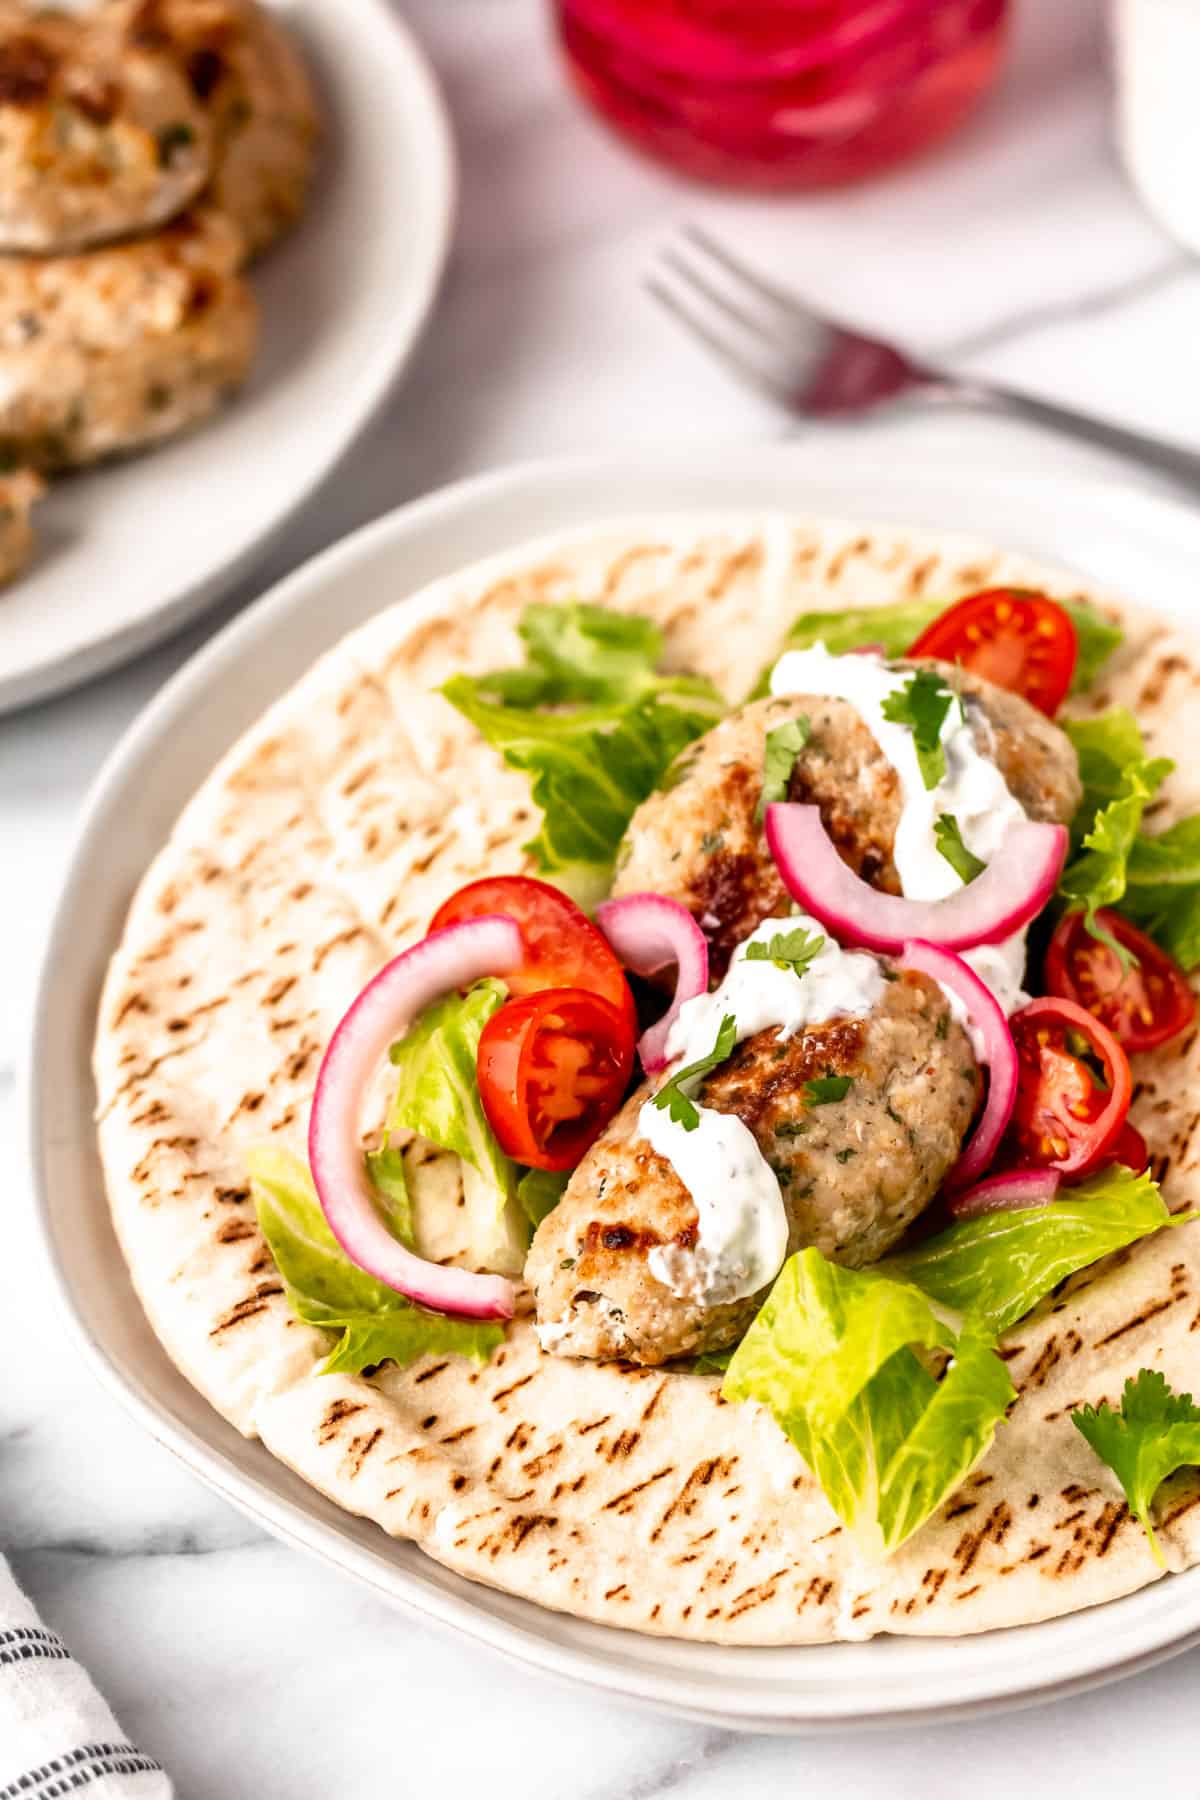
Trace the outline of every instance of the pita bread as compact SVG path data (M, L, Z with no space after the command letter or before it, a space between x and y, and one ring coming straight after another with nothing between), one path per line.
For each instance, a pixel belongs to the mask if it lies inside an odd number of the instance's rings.
M991 1454L955 1497L884 1567L864 1564L782 1433L759 1408L725 1406L711 1377L568 1362L539 1352L526 1312L488 1367L437 1359L367 1378L317 1374L328 1341L292 1317L256 1221L244 1171L247 1150L270 1141L302 1154L309 1098L322 1049L344 1008L383 960L420 935L436 905L467 878L521 870L532 818L528 789L433 690L453 670L488 671L519 659L516 624L527 601L582 599L649 614L665 629L671 664L706 674L737 699L801 609L957 594L1001 581L1078 594L1073 578L966 540L887 527L738 518L623 524L514 552L389 609L330 653L237 744L189 805L137 894L103 994L96 1047L100 1139L115 1224L140 1297L168 1353L221 1413L338 1502L468 1577L579 1616L648 1632L724 1643L789 1644L890 1633L959 1634L1046 1618L1125 1594L1160 1574L1116 1484L1069 1422L1072 1405L1117 1397L1124 1378L1146 1364L1191 1387L1200 1327L1200 1238L1194 1228L1162 1234L1090 1271L1012 1335L1005 1352L1020 1397ZM1086 705L1131 704L1154 747L1182 765L1153 814L1156 828L1200 804L1200 771L1189 745L1200 723L1200 658L1172 627L1125 612L1126 643ZM1193 1197L1200 1151L1200 1049L1194 1032L1176 1049L1139 1062L1134 1113L1174 1207ZM465 1256L477 1223L453 1159L416 1144L418 1228L428 1254ZM1187 1475L1163 1489L1157 1510L1171 1568L1200 1561L1200 1478Z

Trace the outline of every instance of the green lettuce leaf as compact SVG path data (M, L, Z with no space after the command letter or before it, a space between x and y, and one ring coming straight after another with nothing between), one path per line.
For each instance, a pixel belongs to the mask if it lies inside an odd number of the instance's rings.
M1062 720L1062 726L1076 747L1085 794L1071 833L1077 848L1060 877L1058 891L1069 907L1086 909L1088 927L1096 936L1111 940L1094 922L1097 908L1118 906L1126 894L1128 864L1139 833L1145 805L1153 798L1174 765L1169 759L1147 757L1137 722L1124 708L1115 708L1093 720Z
M916 1287L872 1271L852 1271L830 1263L811 1247L789 1259L731 1362L721 1392L728 1402L753 1400L767 1407L808 1465L836 1513L871 1554L885 1555L907 1539L957 1487L986 1451L1015 1392L1007 1371L984 1334L972 1327L957 1335ZM913 1348L950 1352L951 1362L941 1381L935 1380Z
M822 641L832 654L839 654L870 644L881 644L887 657L904 657L920 634L954 602L936 599L907 601L880 607L804 613L797 618L777 656L787 650L805 648ZM1059 602L1070 615L1077 631L1078 655L1072 691L1083 692L1092 684L1104 663L1121 642L1123 634L1094 607L1084 601L1068 600ZM760 678L753 697L765 695L776 656Z
M495 1189L497 1215L517 1193L517 1166L501 1151L484 1113L479 1094L476 1071L478 1045L484 1026L505 1001L507 991L502 981L486 980L476 983L463 997L453 993L423 1011L403 1039L392 1045L389 1056L398 1076L387 1122L389 1131L408 1129L441 1148L453 1151Z
M1121 908L1144 929L1187 970L1200 963L1200 816L1191 815L1157 836L1139 836L1132 847L1127 867L1127 889Z
M912 1250L888 1258L879 1268L893 1279L911 1281L935 1303L969 1319L978 1328L998 1336L1008 1330L1067 1277L1158 1229L1190 1222L1197 1214L1171 1215L1152 1177L1113 1164L1043 1207L996 1212L961 1222Z
M722 717L725 705L709 681L654 673L662 648L661 632L649 621L590 606L531 606L525 610L520 628L529 657L526 667L477 678L459 675L446 682L441 691L513 768L530 776L533 799L543 814L541 829L526 847L544 873L562 876L568 884L593 890L605 882L634 809L656 789L680 753Z
M1200 1407L1195 1406L1190 1394L1175 1395L1159 1370L1142 1369L1136 1378L1127 1379L1119 1411L1103 1401L1099 1407L1085 1407L1072 1413L1073 1423L1099 1457L1113 1470L1120 1482L1132 1512L1143 1525L1156 1561L1162 1566L1165 1560L1153 1529L1150 1508L1157 1489L1165 1479L1182 1467L1200 1465Z
M453 1318L417 1307L355 1266L342 1251L326 1222L305 1163L278 1148L252 1150L247 1160L259 1224L278 1269L293 1313L304 1321L339 1334L339 1340L321 1372L356 1372L389 1360L404 1368L425 1354L461 1355L485 1362L504 1339L503 1326ZM398 1237L394 1199L380 1210ZM384 1176L394 1184L396 1170L388 1165ZM381 1165L374 1158L373 1175Z
M584 603L565 605L533 603L525 607L518 629L526 651L526 666L485 676L477 684L486 697L519 707L582 703L605 705L628 702L660 685L655 672L663 650L662 632L651 620Z
M554 1210L562 1196L571 1176L568 1171L556 1172L528 1169L518 1183L517 1198L525 1216L534 1230Z

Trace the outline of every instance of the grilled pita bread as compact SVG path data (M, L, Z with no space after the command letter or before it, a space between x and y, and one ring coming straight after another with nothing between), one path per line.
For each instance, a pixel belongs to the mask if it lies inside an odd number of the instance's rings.
M264 1142L301 1153L320 1053L343 1010L382 962L421 935L438 902L479 874L521 871L533 816L528 788L434 690L453 671L485 672L520 659L516 626L526 602L582 599L651 615L665 630L672 665L710 675L732 699L741 697L797 612L1014 583L1075 596L1075 578L959 538L887 527L740 519L625 524L529 548L463 573L389 609L330 653L237 744L189 805L137 894L102 997L95 1056L100 1140L115 1224L139 1295L167 1351L219 1412L335 1500L466 1576L577 1616L653 1633L722 1643L791 1644L897 1633L958 1634L1049 1618L1133 1591L1160 1574L1117 1486L1069 1421L1072 1406L1117 1397L1125 1377L1148 1365L1190 1388L1200 1325L1200 1239L1194 1227L1161 1234L1085 1273L1009 1336L1005 1353L1020 1396L991 1453L954 1498L884 1566L864 1562L783 1434L760 1408L724 1405L713 1377L567 1361L539 1352L526 1308L487 1367L439 1358L365 1377L318 1374L329 1340L293 1317L255 1219L244 1158ZM1200 803L1196 757L1200 658L1172 627L1121 608L1128 639L1084 707L1133 706L1154 749L1181 762L1152 818L1156 830ZM1200 1052L1195 1035L1135 1064L1135 1110L1172 1208L1195 1199ZM474 1222L455 1159L415 1142L407 1152L425 1253L469 1261ZM1200 1560L1200 1477L1183 1475L1159 1494L1160 1539L1172 1569Z

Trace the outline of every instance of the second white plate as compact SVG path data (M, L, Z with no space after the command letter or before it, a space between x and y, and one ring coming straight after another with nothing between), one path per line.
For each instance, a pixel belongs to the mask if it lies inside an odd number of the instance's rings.
M383 399L413 348L433 300L448 246L454 203L454 157L442 101L422 55L386 0L357 0L332 7L321 0L275 0L308 52L329 125L314 206L291 237L252 274L263 316L263 345L247 389L208 425L160 450L62 481L38 512L41 552L32 569L0 596L0 713L102 672L174 630L242 577L336 463Z

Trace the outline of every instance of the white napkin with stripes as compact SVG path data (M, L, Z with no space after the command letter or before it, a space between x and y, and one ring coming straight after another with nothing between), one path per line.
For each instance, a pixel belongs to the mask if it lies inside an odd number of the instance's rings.
M0 1557L0 1800L60 1800L83 1793L87 1800L171 1800L172 1786L158 1763L129 1743L101 1696L55 1632L48 1630L15 1582L6 1563Z

